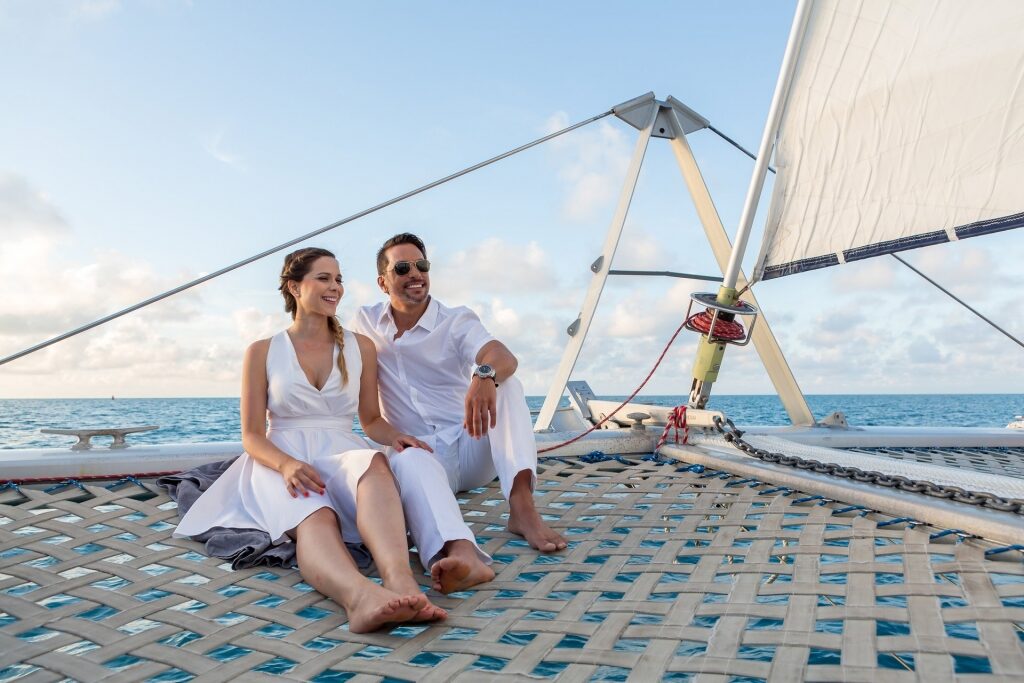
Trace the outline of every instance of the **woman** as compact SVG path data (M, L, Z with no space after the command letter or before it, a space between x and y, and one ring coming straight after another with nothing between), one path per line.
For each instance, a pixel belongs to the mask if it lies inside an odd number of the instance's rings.
M385 457L352 431L355 411L365 432L371 439L400 451L409 446L428 448L422 441L398 432L379 415L376 352L369 339L342 329L334 314L344 290L337 259L328 250L306 247L286 256L279 287L293 321L290 327L271 338L252 343L244 359L241 404L242 438L245 452L187 511L174 535L195 536L215 527L262 529L277 543L288 537L295 539L299 569L304 581L345 607L351 632L369 632L393 622L438 620L448 616L423 595L410 569L404 517L396 484ZM344 542L365 543L374 558L383 587L361 575Z

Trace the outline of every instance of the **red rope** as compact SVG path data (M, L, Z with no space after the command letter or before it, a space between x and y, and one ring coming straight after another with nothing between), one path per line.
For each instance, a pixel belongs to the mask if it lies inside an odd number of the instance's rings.
M2 483L10 482L19 485L25 485L49 483L59 483L70 480L82 482L91 481L116 480L132 477L140 479L145 478L156 478L180 473L180 470L170 471L119 474L99 475L87 475L52 477L20 478L5 480Z
M685 445L688 441L688 428L686 415L687 405L681 405L675 407L669 414L665 428L654 450L657 451L666 443L670 430L675 429L674 440L677 444L681 443ZM679 431L682 430L683 434L682 441L679 440Z
M542 449L538 450L538 454L545 453L575 442L599 428L609 420L633 399L640 392L656 371L666 354L678 335L684 328L687 322L685 319L676 330L668 341L660 355L651 370L643 381L630 396L611 412L594 425L575 437L555 445ZM716 330L718 326L716 323Z
M736 341L744 338L745 332L741 324L733 320L725 320L720 316L715 322L713 334L709 334L713 314L708 309L694 314L686 321L687 326L694 330L698 331L715 339L720 339L728 341Z

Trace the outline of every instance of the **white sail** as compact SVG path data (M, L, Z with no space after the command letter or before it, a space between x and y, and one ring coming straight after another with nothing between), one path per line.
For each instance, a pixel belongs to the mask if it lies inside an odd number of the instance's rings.
M766 279L922 246L1024 226L1024 1L1012 0L817 0L814 4L783 113L775 150L777 174L763 243L754 279Z

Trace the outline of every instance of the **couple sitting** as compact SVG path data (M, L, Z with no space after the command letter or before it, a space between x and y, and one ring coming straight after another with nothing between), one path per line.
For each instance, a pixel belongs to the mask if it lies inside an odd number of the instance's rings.
M420 238L406 232L387 240L377 254L378 285L390 300L358 311L354 332L342 329L334 314L344 290L337 260L326 250L307 247L286 256L279 287L294 323L285 331L251 344L244 357L241 404L244 453L185 514L174 535L196 536L216 527L264 530L275 543L293 538L302 579L345 608L352 632L372 631L390 622L442 620L447 614L424 596L409 567L407 527L436 589L446 594L492 580L491 558L479 548L459 509L454 492L488 484L497 475L510 508L508 528L545 553L565 548L566 541L543 523L533 504L537 457L530 418L521 383L513 376L518 361L502 343L492 337L470 309L445 307L429 296L429 262ZM383 586L361 575L345 543L365 543L375 561ZM387 446L387 457L351 431L356 411L367 437Z

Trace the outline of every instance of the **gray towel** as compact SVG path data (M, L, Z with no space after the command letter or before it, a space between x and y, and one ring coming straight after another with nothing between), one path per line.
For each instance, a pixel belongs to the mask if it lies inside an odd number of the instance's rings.
M231 561L232 570L258 566L287 567L296 567L296 550L294 542L288 540L275 545L267 532L257 529L214 527L192 539L204 543L208 555ZM235 459L205 464L188 471L159 478L156 482L178 505L179 517L184 516L199 497L205 491L227 470ZM372 558L365 545L345 543L356 565L363 571L372 564Z

